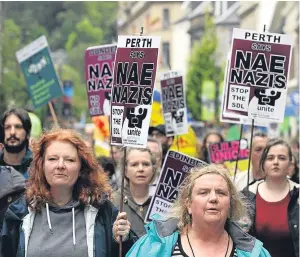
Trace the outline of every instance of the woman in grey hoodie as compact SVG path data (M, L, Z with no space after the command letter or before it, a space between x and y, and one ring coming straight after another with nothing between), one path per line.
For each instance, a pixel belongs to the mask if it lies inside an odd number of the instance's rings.
M33 146L34 157L30 171L29 184L26 190L25 196L10 205L4 220L2 234L2 251L3 257L68 257L98 257L102 256L109 257L118 256L119 244L121 237L123 242L122 255L124 256L134 242L133 235L130 231L130 225L125 212L118 214L117 209L109 202L110 188L107 177L100 168L90 149L85 144L83 140L72 130L57 129L44 134Z

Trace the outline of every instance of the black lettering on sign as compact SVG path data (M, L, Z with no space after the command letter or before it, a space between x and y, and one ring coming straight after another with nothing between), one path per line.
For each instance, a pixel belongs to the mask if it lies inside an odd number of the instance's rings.
M103 63L102 68L102 69L101 77L107 76L111 77L112 75L112 71L111 73L110 67L108 63Z
M151 49L152 43L152 38L143 38L137 37L139 38L128 38L126 39L126 43L125 47L134 48L134 47L141 48L145 48L150 47Z
M270 60L270 72L279 73L284 74L284 65L286 58L285 56L276 55L272 55L271 53Z
M231 70L230 79L230 83L241 84L247 84L251 86L266 86L272 88L272 87L279 88L284 88L286 85L286 78L287 77L282 74L265 73L252 71L251 70L247 71L235 69Z
M182 176L182 173L174 170L175 169L169 168L168 168L165 176L163 182L165 184L167 184L175 188L178 186L179 186L180 180Z
M121 62L120 61L117 65L116 85L128 85L132 82L135 86L136 85L148 86L152 84L152 77L154 68L154 64L152 63L143 63L142 66L142 70L140 76L139 75L138 63L137 62L133 62L130 68L128 62L123 63Z
M146 89L145 87L144 94L144 98L142 103L145 105L147 105L151 104L152 96L152 89L151 87L147 87Z
M93 65L89 65L88 68L89 74L89 78L99 78L99 64L94 65L96 66Z
M250 52L246 51L246 56L245 56L243 51L237 50L236 52L234 68L245 69L250 69L250 65L252 57L252 52Z
M112 101L114 103L121 103L125 104L126 103L147 105L151 103L152 97L152 89L151 87L131 86L124 85L122 86L116 86L113 88Z
M267 81L268 75L267 73L257 72L256 74L257 78L256 85L258 86L267 87Z
M244 38L248 40L256 40L265 42L280 43L281 37L280 35L272 35L256 33L249 32L245 32L245 34Z
M144 85L151 85L152 83L152 77L153 73L154 65L153 63L143 63L141 78L141 83L139 84Z
M286 77L283 75L277 75L275 78L275 82L274 84L276 88L284 88L286 85Z
M250 70L257 70L259 69L266 72L276 73L280 73L283 74L284 72L284 64L286 59L285 56L275 55L270 54L269 68L268 66L265 54L263 53L258 53L253 61L252 57L252 53L247 51L246 52L246 56L245 56L243 51L237 49L235 59L234 68Z
M173 202L177 199L178 194L178 190L169 186L165 184L159 184L158 188L157 195L158 196L162 198L170 201Z
M119 85L127 84L126 81L126 77L127 71L129 64L129 62L122 63L124 62L118 62L117 69L117 73L116 84Z
M183 97L183 88L182 84L178 84L176 85L175 86L175 90L177 99L178 98Z
M252 58L252 53L247 51L245 54L242 50L237 50L236 53L234 65L234 69L231 70L230 79L230 83L247 84L253 86L273 87L278 88L284 88L286 85L286 76L282 74L284 74L284 65L286 60L286 56L276 55L270 55L269 64L264 53L258 53L255 58Z
M112 75L112 73L110 67L108 63L103 63L101 69L99 64L91 65L88 66L89 76L90 79L95 78L97 78L107 76L111 77Z
M132 63L131 69L130 69L127 82L126 84L130 84L131 82L136 85L138 85L139 81L138 80L138 64L139 63L136 62Z
M178 189L177 189L181 181L182 173L171 168L168 168L165 176L163 180L163 183L160 183L158 187L157 195L163 198L173 202L177 198L178 194Z
M111 78L107 78L106 81L107 82L106 89L111 89L112 87L112 83L113 79Z
M183 89L182 84L175 84L177 85L172 85L165 87L162 90L163 92L162 96L164 101L171 100L176 99L174 98L179 98L183 97Z
M182 98L178 99L173 99L166 101L163 102L163 108L164 112L172 112L177 111L177 110L185 107L184 100L185 99Z

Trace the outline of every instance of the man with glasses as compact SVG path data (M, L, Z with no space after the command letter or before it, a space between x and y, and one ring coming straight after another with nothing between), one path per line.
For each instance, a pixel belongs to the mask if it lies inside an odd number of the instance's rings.
M31 122L30 118L28 114L24 109L18 108L13 108L4 113L0 126L2 125L0 138L2 139L4 147L0 153L0 166L11 166L23 174L25 178L28 178L28 169L32 159L32 153L29 147L29 141L31 129Z
M167 153L173 142L174 138L174 136L168 137L166 135L165 125L161 124L157 126L150 126L149 128L148 135L155 139L156 139L161 143L162 147L163 155L162 162L163 162Z

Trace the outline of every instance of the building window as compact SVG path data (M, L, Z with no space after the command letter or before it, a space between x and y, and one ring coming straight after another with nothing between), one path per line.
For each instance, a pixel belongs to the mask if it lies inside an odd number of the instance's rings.
M170 24L169 17L169 9L165 8L164 10L163 8L163 29L168 29Z
M169 42L164 42L163 45L163 63L162 63L164 67L169 67L170 63L170 46Z

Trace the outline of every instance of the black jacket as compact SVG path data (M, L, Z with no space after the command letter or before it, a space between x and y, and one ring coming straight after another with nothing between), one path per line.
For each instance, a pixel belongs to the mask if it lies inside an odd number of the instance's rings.
M23 220L26 215L29 215L28 206L24 195L23 196L10 205L5 216L2 233L1 232L2 244L1 250L3 257L25 257L25 241L24 232L22 228ZM113 238L112 231L112 227L118 213L118 211L109 200L104 200L97 209L97 213L94 225L93 257L119 257L119 245ZM125 256L126 254L137 239L134 233L131 230L128 240L122 243L122 256Z
M9 205L14 201L20 197L23 193L25 189L25 179L23 175L16 170L10 166L0 166L0 233L2 230L2 226L5 214ZM0 249L1 247L1 237L0 239ZM0 251L0 257L2 256Z

